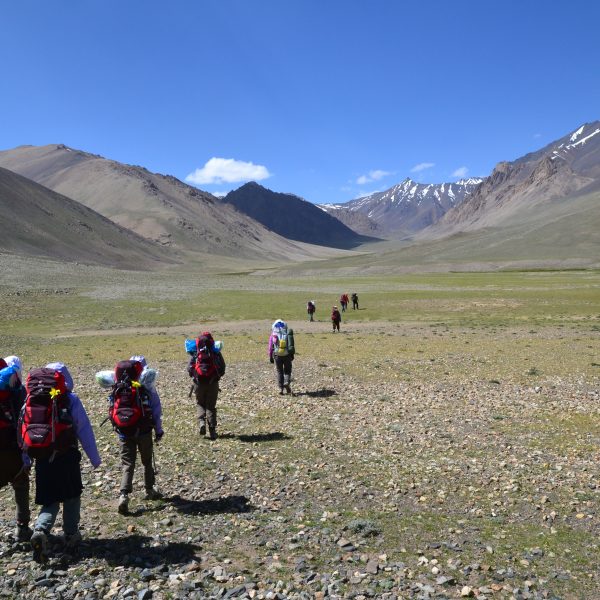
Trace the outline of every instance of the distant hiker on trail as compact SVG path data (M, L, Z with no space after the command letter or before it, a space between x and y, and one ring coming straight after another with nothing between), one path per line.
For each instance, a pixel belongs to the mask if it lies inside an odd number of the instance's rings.
M268 354L270 362L275 364L277 380L280 394L284 394L284 387L288 395L292 394L291 385L292 363L294 359L295 353L294 334L292 329L288 329L287 324L279 318L273 323L271 333L268 344Z
M347 293L343 293L340 298L340 303L342 311L343 312L345 312L349 302L348 295Z
M154 489L156 474L154 464L154 445L152 434L154 430L157 444L163 437L161 400L155 387L157 371L148 367L146 359L143 355L136 355L127 360L121 361L116 364L114 371L101 371L96 374L96 379L101 386L110 388L108 416L119 439L121 463L121 473L120 494L117 509L120 514L128 514L130 497L133 490L133 480L137 455L138 451L144 470L145 500L152 500L160 498L160 494Z
M202 437L206 436L206 428L208 424L209 438L213 441L217 439L217 410L216 406L219 392L219 380L225 374L226 364L221 352L222 342L215 342L210 332L206 331L194 340L186 340L186 349L191 356L187 369L188 373L193 379L193 384L190 394L194 393L196 398L199 432Z
M55 522L61 502L63 506L63 541L67 549L74 549L82 539L79 529L82 489L80 442L94 469L101 464L92 427L82 402L73 391L73 379L64 363L56 362L41 368L32 369L27 376L25 407L19 421L19 441L22 449L35 461L36 503L42 505L30 542L32 546L34 561L46 562L48 550L48 536Z
M25 388L22 383L22 365L18 356L10 356L5 359L0 358L0 489L9 484L13 487L16 510L16 527L14 533L14 537L17 542L29 541L33 531L29 528L30 515L29 500L29 474L31 463L30 459L19 449L17 430L18 419L26 396Z
M353 305L353 310L357 310L359 309L359 305L358 296L356 293L353 293L351 297Z
M336 329L339 333L340 329L341 315L339 310L337 306L333 306L332 309L331 318L333 330L334 334L336 331Z
M309 321L314 321L313 317L316 310L316 305L314 301L309 300L307 303L307 313L309 317Z

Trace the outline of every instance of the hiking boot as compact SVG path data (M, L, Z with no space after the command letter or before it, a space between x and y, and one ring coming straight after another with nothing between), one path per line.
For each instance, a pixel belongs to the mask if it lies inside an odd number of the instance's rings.
M16 527L14 531L14 536L17 542L25 542L30 540L32 536L33 532L30 527L26 524L21 523L17 523Z
M281 395L285 394L284 393L284 389L285 388L281 387L279 393Z
M200 427L199 434L200 432L200 436L205 436L206 434L206 425L204 424L203 423Z
M128 514L129 497L128 494L121 494L118 504L118 510L119 514L125 515Z
M30 541L31 546L33 551L33 557L34 561L39 562L47 562L48 542L46 533L42 530L35 530L32 535Z
M286 389L287 394L292 394L291 388L290 384L286 384L285 387L285 391Z
M156 490L152 488L146 490L145 500L156 500L162 498L162 494Z
M218 436L217 435L216 429L212 428L209 428L209 439L213 441L216 440Z
M64 534L63 539L65 547L69 549L75 549L79 545L82 540L82 534L78 531L73 534Z

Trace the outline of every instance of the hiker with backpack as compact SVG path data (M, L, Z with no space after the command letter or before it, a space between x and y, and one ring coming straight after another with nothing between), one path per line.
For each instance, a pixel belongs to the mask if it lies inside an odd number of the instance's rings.
M310 300L307 303L307 313L309 317L309 321L312 322L314 321L314 314L316 311L316 305L314 301Z
M353 293L351 297L353 305L353 310L358 310L359 308L358 295L355 293Z
M340 303L342 311L343 312L345 312L348 304L348 297L347 293L343 293L340 298Z
M18 418L25 400L26 395L25 388L22 383L22 367L20 359L16 356L10 356L5 359L0 358L0 489L9 484L13 487L16 509L16 527L14 533L14 537L17 542L24 542L29 540L32 534L29 524L30 519L29 496L29 474L31 462L27 456L19 449L17 431Z
M336 331L336 329L339 333L340 329L341 315L339 310L337 306L333 306L332 309L331 318L333 330L334 334Z
M270 362L275 365L277 379L280 395L283 395L285 387L287 394L292 394L291 385L292 363L294 359L295 353L294 334L292 328L288 329L287 325L283 320L279 319L273 323L268 345L268 354Z
M163 436L161 401L154 384L158 372L149 368L144 355L136 355L127 360L117 362L114 373L103 371L96 374L96 378L102 387L108 387L112 381L111 392L108 399L109 407L108 416L119 439L122 476L121 474L120 493L117 509L120 514L128 515L130 496L133 490L133 479L138 451L144 470L145 500L157 500L161 495L155 490L156 472L153 464L154 452L153 430L157 444Z
M219 392L219 381L225 373L226 365L221 351L222 343L214 340L212 335L209 331L205 331L194 340L186 340L186 348L191 355L187 369L188 375L193 378L193 384L190 393L195 395L197 407L197 416L200 436L205 437L208 425L209 438L212 442L217 439L217 410L216 406ZM189 350L187 342L193 342Z
M82 489L80 444L95 469L101 464L91 423L80 399L73 391L73 381L70 373L64 363L56 362L41 368L32 369L28 374L25 386L27 395L19 421L19 444L30 458L35 460L36 504L42 505L30 540L35 561L46 562L48 550L48 536L55 522L61 503L63 507L63 541L67 549L74 549L82 539L79 529Z

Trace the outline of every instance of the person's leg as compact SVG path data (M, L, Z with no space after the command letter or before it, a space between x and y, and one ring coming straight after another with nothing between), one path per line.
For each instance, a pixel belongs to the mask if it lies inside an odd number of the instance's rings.
M283 361L283 357L276 356L274 360L275 367L278 386L281 394L283 393L284 381Z
M71 537L77 535L79 532L79 528L81 504L81 497L78 496L73 498L68 499L63 502L63 530L66 540Z
M60 506L60 502L55 502L50 504L42 506L34 527L34 531L31 537L30 542L33 552L33 557L36 562L45 562L47 559L48 545L48 536L55 522Z
M47 534L49 534L55 522L60 506L60 502L56 502L42 506L34 527L35 531L42 531Z
M216 428L217 430L217 408L216 406L218 397L219 387L218 381L214 381L208 386L205 405L206 409L206 417L209 430L210 439L214 441L217 437Z
M292 365L292 361L290 356L286 356L282 366L283 366L284 385L286 390L288 394L291 394L291 381Z
M31 516L29 504L29 491L30 487L29 480L29 473L22 466L18 473L11 483L13 488L16 507L16 518L17 524L15 530L15 536L18 542L29 540L33 531L29 528L29 524Z
M122 474L120 490L122 495L126 495L131 493L133 489L132 485L136 461L137 447L136 440L132 438L128 438L124 439L119 439L122 468Z
M152 495L155 482L155 473L153 465L153 445L152 432L138 436L137 443L140 454L140 458L144 468L144 480L146 495Z
M197 418L200 436L204 436L206 433L206 403L207 385L203 383L195 383L195 389Z
M29 474L23 469L12 482L12 486L14 490L14 494L17 512L16 515L17 523L26 526L29 524L30 519L29 494Z

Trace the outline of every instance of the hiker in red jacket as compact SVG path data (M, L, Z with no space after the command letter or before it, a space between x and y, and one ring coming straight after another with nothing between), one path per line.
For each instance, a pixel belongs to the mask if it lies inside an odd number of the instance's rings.
M342 312L345 312L348 304L348 295L345 293L343 293L340 297L340 303Z
M333 306L331 315L331 319L333 328L333 332L340 331L341 314L337 307L338 306Z

